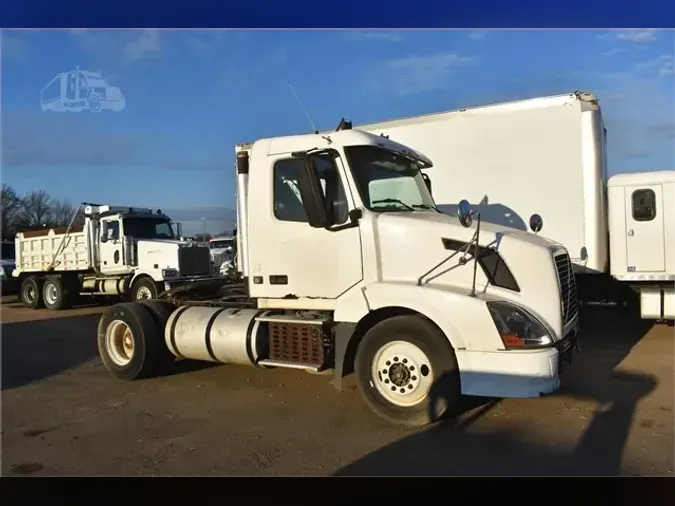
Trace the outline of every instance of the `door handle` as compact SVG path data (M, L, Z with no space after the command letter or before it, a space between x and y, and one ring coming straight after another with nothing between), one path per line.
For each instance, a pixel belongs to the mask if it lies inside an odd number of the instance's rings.
M627 233L628 236L633 237L634 235L634 231L633 229L629 229Z

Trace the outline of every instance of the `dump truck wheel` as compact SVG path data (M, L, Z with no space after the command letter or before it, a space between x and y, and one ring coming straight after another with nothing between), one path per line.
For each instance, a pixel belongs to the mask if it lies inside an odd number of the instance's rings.
M45 307L50 310L59 310L69 308L72 304L72 294L67 285L58 277L49 277L44 281L42 293Z
M24 306L29 309L40 309L44 307L44 303L42 291L42 280L34 276L30 276L23 280L20 287L20 298Z
M108 309L101 317L98 327L98 344L99 354L106 369L117 378L125 380L133 380L151 376L155 373L161 354L161 347L164 346L163 337L158 334L156 324L151 311L147 306L139 303L119 303Z
M373 326L366 334L358 346L355 363L355 367L359 388L368 406L377 414L390 422L410 426L424 426L437 420L455 410L461 394L458 365L454 351L447 339L437 327L423 317L406 315L389 318Z
M143 277L134 282L131 289L131 295L132 301L148 300L157 299L158 293L157 284L151 278Z

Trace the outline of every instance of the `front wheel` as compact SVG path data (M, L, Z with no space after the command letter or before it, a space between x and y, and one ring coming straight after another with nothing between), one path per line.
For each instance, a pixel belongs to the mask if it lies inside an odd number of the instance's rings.
M440 419L456 407L461 393L458 367L455 354L447 339L437 327L423 317L417 316L397 316L383 321L374 326L366 333L357 350L355 367L359 388L366 402L375 413L393 423L411 426L423 426Z
M158 295L158 291L157 284L150 278L142 277L144 278L139 279L133 283L131 291L131 297L132 301L157 299Z

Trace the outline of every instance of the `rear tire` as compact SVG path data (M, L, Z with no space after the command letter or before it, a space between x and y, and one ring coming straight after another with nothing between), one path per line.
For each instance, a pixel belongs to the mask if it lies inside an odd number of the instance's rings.
M66 309L72 306L73 294L68 285L59 277L48 277L44 283L42 292L45 307L50 310L57 310Z
M43 280L40 279L34 276L29 276L22 281L19 294L21 301L26 308L31 309L40 309L44 307L44 303L42 290Z
M103 313L98 326L98 344L99 354L106 369L117 378L124 380L134 380L152 376L156 373L164 345L163 337L158 334L156 324L150 309L142 303L121 303L113 306Z
M176 356L171 353L165 342L165 326L170 316L176 308L176 306L167 302L160 300L142 300L137 302L146 307L150 312L155 324L156 330L161 339L161 344L158 350L158 358L156 372L160 374L166 374L170 372L176 361Z
M134 282L131 289L131 297L132 301L151 300L157 299L159 291L155 281L147 277L142 277Z
M435 422L456 409L461 393L458 365L454 351L444 334L434 325L423 317L406 315L389 318L377 324L370 329L359 344L356 355L355 368L359 388L368 406L378 415L391 423L419 427Z

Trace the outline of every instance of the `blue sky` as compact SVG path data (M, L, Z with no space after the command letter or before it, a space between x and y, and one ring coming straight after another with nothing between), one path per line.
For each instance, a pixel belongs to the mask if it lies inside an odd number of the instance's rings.
M610 172L671 168L675 165L675 77L673 73L674 32L661 30L579 30L223 31L153 30L109 31L2 31L2 180L21 192L44 188L57 198L128 205L160 206L195 232L202 229L197 220L206 216L211 233L225 227L233 201L233 145L263 137L307 132L310 126L287 86L290 79L318 129L334 128L343 116L356 124L507 100L582 90L599 95L609 134ZM40 91L54 76L77 67L102 73L111 85L121 87L127 104L121 112L105 111L100 114L41 112Z

